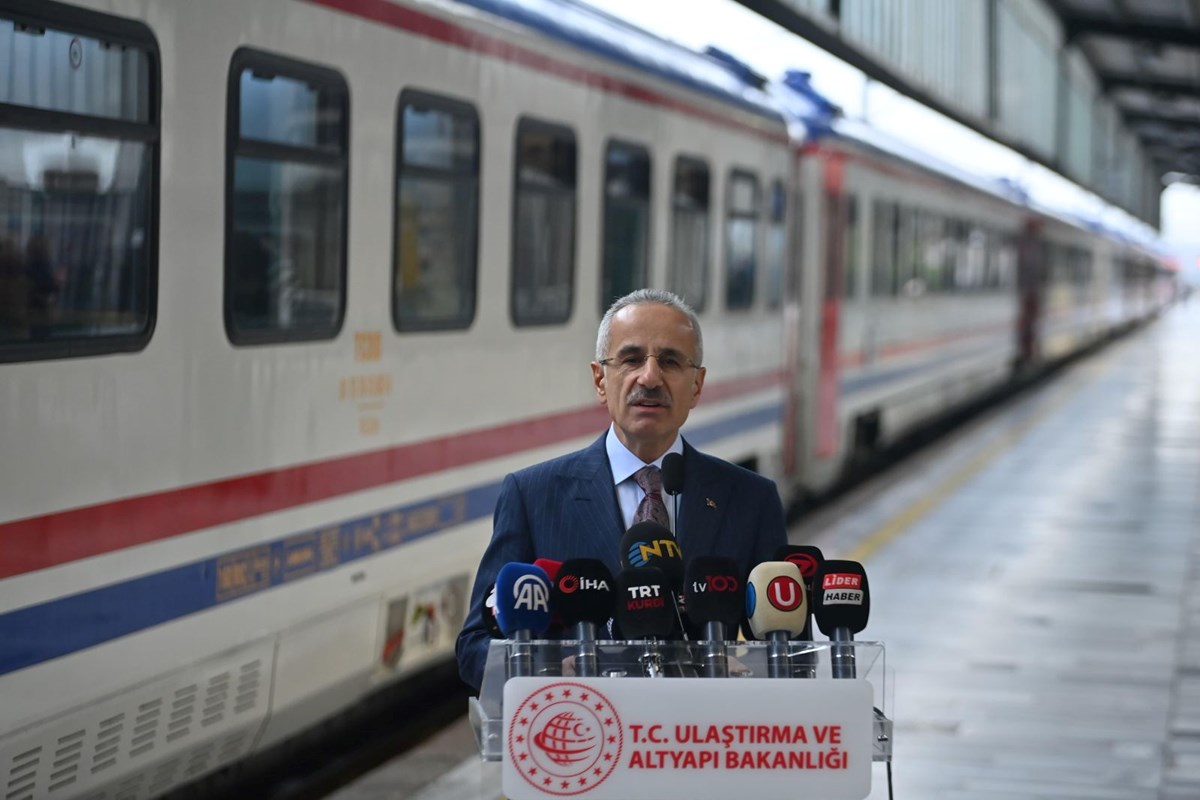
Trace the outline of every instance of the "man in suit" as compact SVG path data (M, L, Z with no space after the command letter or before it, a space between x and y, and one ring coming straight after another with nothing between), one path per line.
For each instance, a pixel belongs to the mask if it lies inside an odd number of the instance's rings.
M700 398L705 378L701 329L694 311L677 296L664 290L641 289L615 301L600 323L591 375L599 401L607 407L613 424L588 448L506 475L495 510L493 534L476 576L470 608L456 645L460 675L469 686L480 687L490 638L483 616L486 592L504 563L591 558L603 560L614 574L620 570L619 540L635 520L673 518L672 504L662 502L658 470L668 452L682 453L684 478L677 524L672 526L685 560L698 555L726 556L735 559L745 577L756 563L772 559L778 547L787 543L784 515L777 489L771 481L748 470L696 451L678 433Z

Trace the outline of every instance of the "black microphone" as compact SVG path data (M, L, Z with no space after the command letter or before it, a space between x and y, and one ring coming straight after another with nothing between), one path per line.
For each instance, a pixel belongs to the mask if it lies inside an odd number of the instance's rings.
M508 677L529 676L533 674L533 663L531 641L535 635L541 635L549 627L551 619L550 604L550 581L545 571L533 564L510 562L501 567L496 578L496 619L502 631L514 643L510 646L508 660Z
M616 621L624 638L643 641L643 651L639 659L647 676L656 677L662 675L663 659L659 644L663 640L673 638L676 622L672 599L673 591L662 571L655 567L646 566L641 568L626 568L616 575L617 597L615 608Z
M668 529L653 521L642 521L631 526L622 538L619 547L622 568L641 569L651 567L661 570L671 590L671 602L679 624L681 637L686 639L686 627L679 609L680 593L683 581L683 562L682 553L675 538Z
M869 583L863 567L859 562L847 560L826 560L815 576L814 615L818 626L834 643L831 653L831 669L834 678L856 678L854 647L847 643L853 641L853 635L862 631L868 621L870 605Z
M663 491L672 496L674 507L673 526L677 534L679 525L679 494L683 491L684 477L684 460L681 454L672 452L665 455L662 462L661 473Z
M557 560L542 558L537 558L532 562L534 566L541 568L546 574L553 588L556 578L562 562ZM551 619L550 624L544 634L548 638L561 638L563 630L563 624L552 596L551 609Z
M690 621L704 626L705 654L704 652L705 677L728 677L728 666L725 643L730 629L736 630L745 602L745 592L736 562L731 558L712 556L698 556L688 562L684 578L684 595Z
M792 562L798 566L804 579L807 595L809 599L809 611L804 628L799 637L802 641L810 641L814 638L812 628L812 616L814 608L813 598L814 590L813 580L824 561L824 557L819 547L806 545L785 545L778 548L775 554L775 560ZM816 678L818 657L816 650L806 650L795 655L796 677L809 678Z
M569 629L573 626L577 645L575 667L576 674L582 677L594 677L598 675L598 661L596 645L596 630L598 625L604 625L613 614L615 594L615 581L608 567L598 559L579 558L566 560L559 569L554 584L554 605L564 625Z
M792 666L789 656L789 640L801 632L808 617L807 600L802 576L797 565L784 561L770 561L761 563L751 570L746 587L746 611L752 633L756 639L768 641L768 676L774 678L792 677Z

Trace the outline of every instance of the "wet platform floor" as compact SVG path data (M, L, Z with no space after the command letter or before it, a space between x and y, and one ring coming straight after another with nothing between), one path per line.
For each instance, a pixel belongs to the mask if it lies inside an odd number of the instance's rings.
M820 545L827 557L859 558L869 573L873 597L871 624L858 638L883 641L895 686L889 686L894 732L894 797L909 800L1196 800L1200 793L1200 303L1169 310L1161 319L1063 370L1052 380L995 410L793 528L792 541ZM469 800L499 797L499 766L479 762L465 718L426 743L331 796L340 800ZM889 797L885 768L875 765L872 800Z

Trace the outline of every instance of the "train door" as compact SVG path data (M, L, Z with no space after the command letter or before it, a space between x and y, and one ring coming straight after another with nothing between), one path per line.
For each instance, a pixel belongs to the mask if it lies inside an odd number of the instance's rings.
M846 239L844 233L847 223L848 208L844 194L845 156L834 152L824 161L822 211L824 248L822 254L822 271L818 354L816 406L815 455L825 460L835 455L838 449L839 330L841 309L840 302L843 290Z
M793 502L802 502L806 493L821 490L836 478L838 439L838 361L840 300L843 282L845 207L843 191L845 156L810 146L794 150L792 167L794 196L784 326L788 394L784 425L783 471L794 491Z
M800 483L803 451L805 394L806 359L803 346L805 313L803 306L805 295L803 283L806 245L804 207L803 178L804 157L802 148L795 148L791 154L786 192L790 201L787 205L788 219L783 283L784 293L783 307L784 373L786 390L781 458L782 473L787 486L794 487Z

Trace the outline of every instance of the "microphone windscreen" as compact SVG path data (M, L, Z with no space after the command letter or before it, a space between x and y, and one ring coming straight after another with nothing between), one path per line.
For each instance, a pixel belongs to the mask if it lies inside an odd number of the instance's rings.
M814 617L821 631L830 637L835 629L847 629L853 633L861 632L866 626L869 617L870 603L869 585L863 566L858 561L842 560L826 560L815 577L815 586L813 602Z
M539 558L534 560L533 564L541 569L545 572L552 583L554 582L557 576L563 562L545 558Z
M506 637L513 637L517 631L528 631L533 635L539 635L548 628L551 618L549 605L551 585L545 571L533 564L510 562L500 569L496 582L496 616L499 627Z
M712 556L699 556L689 560L685 570L683 593L689 618L692 623L722 622L732 630L740 621L745 602L745 589L736 562L731 558Z
M554 606L564 625L573 625L579 622L590 622L597 625L604 625L613 614L615 593L615 581L610 571L603 561L597 559L579 558L563 562L554 582L555 589L553 595Z
M499 626L496 616L496 585L493 583L489 585L486 595L482 615L484 623L490 635L494 638L504 638L504 635Z
M641 569L648 567L658 568L663 572L673 591L678 592L682 586L683 574L683 562L681 550L674 537L668 529L654 522L645 521L637 523L630 527L623 537L620 544L621 565L626 568Z
M669 453L663 457L661 472L663 491L668 494L675 495L682 492L684 480L684 457L678 453Z
M778 548L775 554L775 560L782 561L788 561L795 564L799 567L805 582L809 595L811 611L811 597L813 589L813 578L824 561L824 557L819 547L806 545L785 545Z
M616 575L617 595L615 609L616 621L623 637L629 639L674 638L676 634L674 603L671 596L672 590L661 570L654 567L644 567L637 569L624 569Z
M790 639L801 634L807 622L808 612L803 576L795 564L785 561L761 562L752 569L746 586L746 613L753 636L760 640L768 638L768 634L774 631L786 631Z

